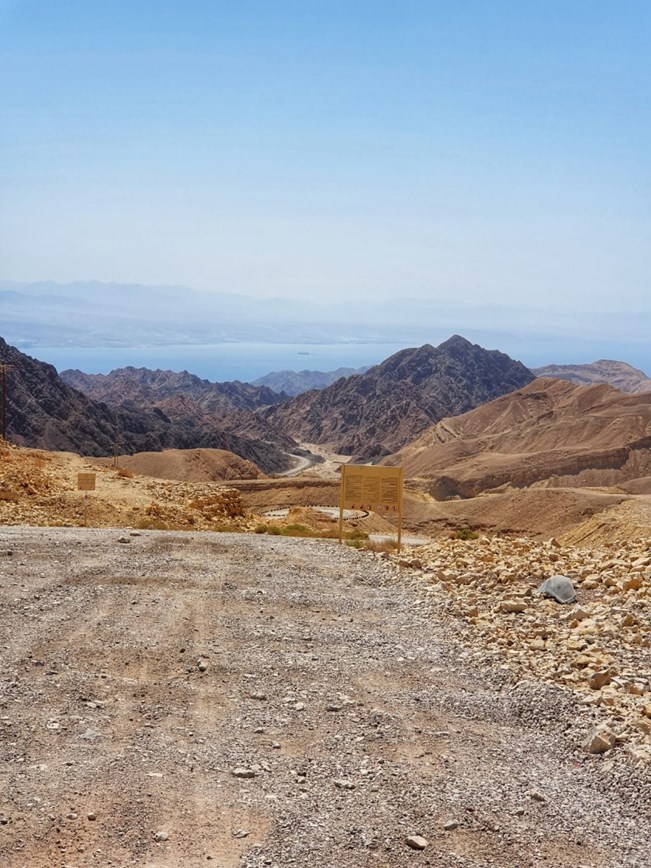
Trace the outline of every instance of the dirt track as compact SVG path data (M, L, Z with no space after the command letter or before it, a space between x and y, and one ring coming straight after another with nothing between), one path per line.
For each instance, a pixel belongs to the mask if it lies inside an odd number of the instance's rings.
M187 534L3 527L0 548L0 735L0 864L8 866L219 866L223 868L389 866L634 866L647 864L651 824L651 784L648 770L634 770L619 756L610 766L578 749L588 721L567 692L533 682L512 683L505 672L464 668L465 629L372 555L327 542L224 534ZM421 853L405 846L405 837L419 833L430 842Z

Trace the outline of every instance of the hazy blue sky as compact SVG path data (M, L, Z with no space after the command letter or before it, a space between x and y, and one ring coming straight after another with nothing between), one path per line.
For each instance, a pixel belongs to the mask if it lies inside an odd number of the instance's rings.
M102 280L176 284L269 297L309 294L316 299L426 297L597 310L651 311L650 274L651 4L646 0L404 0L268 0L264 2L201 0L0 0L0 137L1 141L0 278L19 280Z

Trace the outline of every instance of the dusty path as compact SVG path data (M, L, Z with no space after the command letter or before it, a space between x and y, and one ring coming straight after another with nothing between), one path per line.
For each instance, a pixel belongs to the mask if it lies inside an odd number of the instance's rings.
M464 630L374 556L327 542L250 535L145 533L129 538L124 531L2 528L0 540L0 865L33 868L64 866L186 866L347 868L351 866L634 866L647 864L651 810L650 775L616 758L614 767L577 749L583 718L568 693L532 682L513 684L504 672L465 669ZM430 842L422 852L407 848L404 837L419 834Z

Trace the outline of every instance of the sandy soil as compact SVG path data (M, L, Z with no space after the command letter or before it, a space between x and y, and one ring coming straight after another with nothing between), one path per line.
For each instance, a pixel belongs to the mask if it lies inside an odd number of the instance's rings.
M591 723L591 712L575 703L571 693L533 680L513 680L506 669L469 661L472 632L421 591L422 583L373 555L321 541L204 533L127 535L117 530L3 528L0 552L1 683L0 864L15 868L129 865L171 868L209 864L225 868L386 866L646 866L651 812L649 771L633 769L619 753L608 761L586 754L579 745ZM405 843L412 834L426 838L425 850L415 851Z

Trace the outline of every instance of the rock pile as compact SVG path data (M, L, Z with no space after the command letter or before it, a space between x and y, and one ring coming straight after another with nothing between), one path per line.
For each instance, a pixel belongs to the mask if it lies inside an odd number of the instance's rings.
M591 753L604 753L623 743L634 763L651 762L651 546L643 542L609 544L590 550L561 545L555 538L543 544L526 539L482 539L469 541L453 540L441 541L416 549L409 558L395 556L401 566L414 568L429 586L429 593L444 598L445 609L465 619L471 630L471 658L478 663L490 662L505 665L521 678L534 677L580 693L582 702L598 711L599 725L583 746ZM564 605L534 593L542 581L555 574L569 577L576 591L576 603Z

